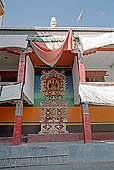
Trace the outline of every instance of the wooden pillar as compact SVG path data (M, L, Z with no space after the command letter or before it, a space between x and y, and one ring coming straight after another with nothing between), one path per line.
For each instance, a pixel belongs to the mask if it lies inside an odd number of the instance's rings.
M89 115L88 104L84 103L81 104L82 116L83 129L84 143L91 143L91 128ZM85 82L85 70L83 58L81 55L80 51L79 53L78 59L79 69L79 81L81 82Z
M14 122L13 137L12 143L13 145L17 145L21 144L22 128L22 123L23 107L23 96L22 94L22 99L18 101L17 100L15 114ZM25 68L26 64L25 57L25 53L22 53L20 56L19 62L18 73L17 82L22 82L24 85L25 77Z
M18 101L16 104L15 117L14 122L13 137L12 144L15 145L20 145L21 143L22 129L22 121L23 107L23 101Z
M88 104L82 103L81 106L82 112L82 116L83 130L84 143L91 143L91 128L89 115Z

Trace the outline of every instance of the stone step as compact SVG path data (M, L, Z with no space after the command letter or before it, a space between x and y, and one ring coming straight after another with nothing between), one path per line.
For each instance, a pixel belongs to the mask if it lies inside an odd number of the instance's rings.
M42 156L32 156L16 157L0 158L0 169L5 168L23 167L38 166L43 166L56 165L67 164L68 162L68 155L44 155Z

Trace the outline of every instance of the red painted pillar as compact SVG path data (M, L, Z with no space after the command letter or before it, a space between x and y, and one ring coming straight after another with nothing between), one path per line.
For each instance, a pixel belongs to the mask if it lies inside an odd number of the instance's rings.
M17 145L21 144L22 129L22 121L23 107L23 102L22 101L18 101L16 104L16 108L15 115L14 123L13 136L12 144L15 145Z
M16 106L15 115L14 122L13 137L12 143L13 145L17 145L21 144L22 128L22 123L23 107L23 96L22 94L22 99L19 101L17 101ZM20 54L19 64L18 73L17 82L23 82L24 84L25 76L25 67L26 63L25 58L25 54L24 52L21 56Z
M82 117L83 129L84 143L91 143L91 128L89 115L88 104L84 103L81 104L82 113ZM79 78L80 82L85 82L85 70L83 58L80 54L82 53L79 53L80 57L79 55L78 65L79 63Z
M91 130L90 121L88 108L88 104L82 103L81 107L82 111L82 116L83 130L84 143L91 143L91 139L92 141L91 136Z

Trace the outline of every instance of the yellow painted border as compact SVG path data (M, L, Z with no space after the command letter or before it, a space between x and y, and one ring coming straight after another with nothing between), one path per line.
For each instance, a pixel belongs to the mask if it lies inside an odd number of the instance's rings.
M114 124L114 122L102 122L100 123L90 123L93 125L103 125L110 124Z
M42 123L22 123L22 125L40 125Z
M82 125L82 123L65 123L69 126L70 125Z
M40 123L22 123L22 125L40 125ZM14 123L0 123L0 125L14 125Z
M89 124L93 125L107 125L114 124L114 122L94 122ZM82 125L82 123L67 123L67 125Z
M0 123L0 125L14 125L14 123Z

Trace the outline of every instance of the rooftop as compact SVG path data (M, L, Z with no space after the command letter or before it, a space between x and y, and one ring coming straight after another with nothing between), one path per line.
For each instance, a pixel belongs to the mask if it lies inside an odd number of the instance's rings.
M53 27L55 28L49 27L41 27L36 26L32 27L1 27L0 30L34 30L43 31L41 30L48 31L67 31L71 28L69 27ZM71 27L73 31L82 31L97 32L114 32L114 28L102 27Z

